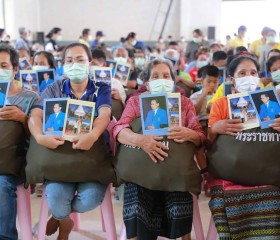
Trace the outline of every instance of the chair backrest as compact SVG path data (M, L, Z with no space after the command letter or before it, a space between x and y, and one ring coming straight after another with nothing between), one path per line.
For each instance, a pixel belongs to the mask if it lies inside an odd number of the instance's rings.
M112 133L113 128L116 124L117 121L115 117L112 117L112 119L110 123L107 128L107 130L109 134L110 142L110 148L112 152L113 157L115 155L116 143L113 136L113 131Z

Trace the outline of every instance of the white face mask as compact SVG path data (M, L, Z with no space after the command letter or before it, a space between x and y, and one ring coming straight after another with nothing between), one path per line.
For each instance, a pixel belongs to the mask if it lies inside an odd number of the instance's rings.
M242 92L254 91L255 90L259 87L260 78L252 76L244 76L246 77L236 78L235 81L235 87L237 91L241 93Z
M142 80L138 78L137 79L137 83L138 85L142 85L144 83L143 80Z
M14 77L13 71L12 70L0 69L0 82L1 80L12 81Z
M36 71L41 70L45 70L50 68L48 66L36 65L37 66L34 66L33 65L32 70Z
M55 40L57 41L61 41L62 39L62 35L57 35L59 36L56 36Z
M88 77L89 73L89 66L86 64L74 63L72 64L65 64L64 67L64 75L68 78L69 78L71 82L76 83L80 83Z
M278 70L271 73L271 74L273 82L278 83L280 83L280 69Z
M137 42L137 40L134 40L132 43L133 46L135 46Z
M92 35L89 35L87 39L89 42L92 41L93 38Z
M114 57L114 61L118 62L122 62L126 63L127 61L127 59L122 57Z
M149 92L152 94L166 93L170 93L174 91L174 82L173 80L161 79L156 79L158 80L153 80L148 83L149 85Z

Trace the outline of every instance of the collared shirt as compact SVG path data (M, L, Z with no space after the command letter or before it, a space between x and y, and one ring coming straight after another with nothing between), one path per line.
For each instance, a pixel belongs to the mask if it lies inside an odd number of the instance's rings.
M246 46L246 42L245 44L244 40L237 36L237 37L230 41L229 43L229 47L235 48L241 46L247 47Z
M88 80L88 85L86 90L80 100L87 101L91 101L96 103L95 108L95 116L99 115L98 114L98 110L103 107L109 107L111 110L112 103L110 86L106 84L101 82L95 84L92 80ZM39 108L43 109L43 105L44 99L53 98L63 98L67 97L73 99L77 99L77 98L71 90L70 79L65 79L67 80L58 80L53 83L53 84L48 86L43 92L40 100L36 107Z
M15 48L18 50L20 49L24 49L28 51L30 51L30 49L28 41L21 37L19 38L18 38L15 44Z
M89 48L90 46L88 41L86 41L82 38L80 38L79 41L79 43L81 43L85 45Z

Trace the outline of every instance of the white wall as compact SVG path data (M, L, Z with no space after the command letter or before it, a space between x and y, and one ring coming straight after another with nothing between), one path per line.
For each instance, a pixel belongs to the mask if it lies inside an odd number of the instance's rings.
M159 36L166 12L169 4L169 0L0 0L5 1L6 23L6 29L13 39L18 38L18 28L21 26L27 26L32 32L42 31L46 34L54 27L59 27L63 29L63 40L70 41L74 41L78 39L83 28L91 28L93 35L97 30L101 30L105 33L107 41L118 41L120 37L126 36L131 30L137 33L139 40L156 40ZM185 36L187 40L191 40L192 31L196 28L200 28L207 34L207 26L216 26L216 36L219 36L221 11L221 0L174 0L163 36L172 35L174 39L179 39L180 36ZM151 32L155 22L155 32Z
M180 20L181 24L180 29L181 35L185 36L187 40L192 40L192 31L197 28L200 28L203 32L206 37L207 35L208 26L214 26L216 29L216 39L220 41L221 22L222 0L181 0L181 13Z

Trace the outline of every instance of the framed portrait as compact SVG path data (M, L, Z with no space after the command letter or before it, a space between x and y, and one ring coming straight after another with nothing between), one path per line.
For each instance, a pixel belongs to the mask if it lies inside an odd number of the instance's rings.
M19 63L19 69L22 70L32 70L32 66L26 58L20 58Z
M2 80L0 82L0 108L4 107L6 105L6 101L8 96L10 85L10 81Z
M256 90L258 91L249 92L250 97L253 104L257 112L258 119L260 123L260 125L262 129L269 128L269 125L273 123L275 119L280 117L280 107L278 95L275 90L274 88L266 88L268 89Z
M181 98L180 93L171 93L169 94L168 95L168 107L169 111L167 112L169 113L170 125L171 127L176 126L182 126L181 115Z
M53 98L49 99L44 99L43 114L43 132L44 134L62 136L66 113L66 109L67 103L68 98Z
M50 85L54 83L55 79L55 73L54 69L47 69L45 70L39 70L37 71L38 85L38 93L40 94Z
M224 82L224 96L226 96L230 94L235 94L237 93L235 89L233 84L230 82Z
M63 131L63 136L66 140L70 141L76 136L81 134L85 134L90 132L92 128L93 121L95 108L95 103L93 102L84 101L72 99L67 100L66 115Z
M110 86L111 86L112 73L112 69L108 67L97 67L93 66L92 69L93 79L97 82L101 82L105 83Z
M154 135L158 136L163 135L167 135L168 131L170 127L169 111L168 104L168 98L167 94L143 94L139 96L140 100L141 121L142 125L143 134L146 135Z
M130 64L118 62L116 66L114 74L114 78L118 80L122 83L123 86L126 86L127 85L128 77L129 79L130 69Z
M32 70L21 70L20 73L20 80L22 83L22 85L25 89L39 93L38 92L38 81L37 72Z
M243 130L259 127L260 125L258 120L256 111L250 98L248 93L244 92L246 93L231 94L227 96L229 109L229 115L230 119L241 119L242 122L244 126Z

